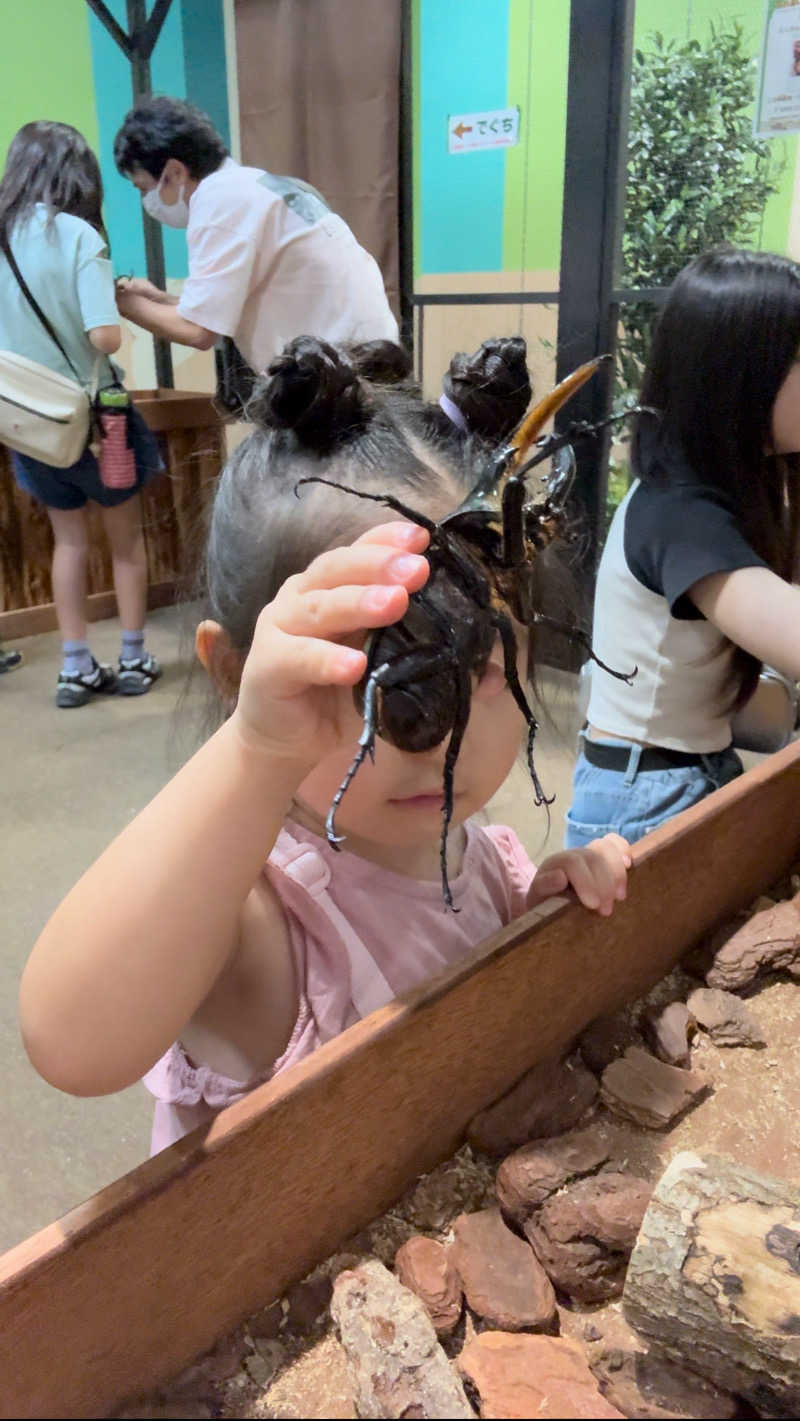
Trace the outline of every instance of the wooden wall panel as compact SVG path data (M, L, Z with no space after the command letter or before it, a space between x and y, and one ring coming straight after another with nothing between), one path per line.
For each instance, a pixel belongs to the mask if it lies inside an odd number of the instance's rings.
M296 1066L0 1259L0 1417L101 1417L167 1379L260 1305L266 1304L398 1197L415 1178L454 1151L471 1116L505 1092L527 1068L565 1048L593 1017L633 999L654 984L701 936L779 878L800 853L800 745L792 745L636 845L627 901L607 920L574 905L558 908L542 922L529 915L485 942L468 962L367 1018Z

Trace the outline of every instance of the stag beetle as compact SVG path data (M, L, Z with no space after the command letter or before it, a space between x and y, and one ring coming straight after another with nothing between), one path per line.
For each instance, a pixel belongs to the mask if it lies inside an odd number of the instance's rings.
M571 445L578 439L593 436L622 415L593 424L574 423L565 432L539 436L544 425L595 372L606 356L580 366L529 412L464 501L438 523L389 495L368 493L322 477L303 477L296 486L317 482L380 503L427 529L431 539L426 554L431 570L426 585L411 596L407 612L400 622L373 631L366 642L367 669L354 694L364 724L354 759L334 797L326 821L326 836L334 848L343 840L335 833L335 811L368 753L373 760L376 735L403 750L419 752L431 749L450 736L444 764L442 826L440 857L444 902L453 909L447 870L447 834L452 815L454 769L470 714L473 677L483 676L497 635L501 640L507 684L528 727L527 760L537 805L548 804L532 760L537 723L517 674L517 641L511 618L524 625L546 624L583 642L593 660L627 683L636 673L615 672L595 658L587 637L542 615L534 607L530 574L535 559L565 527L565 508L576 468ZM526 476L546 459L553 459L551 472L531 491Z

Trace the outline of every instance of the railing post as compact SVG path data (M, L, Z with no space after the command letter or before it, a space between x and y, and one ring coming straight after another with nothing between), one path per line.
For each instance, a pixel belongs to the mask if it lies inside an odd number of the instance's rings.
M584 361L615 349L618 309L614 299L624 205L632 35L635 0L572 0L571 8L557 356L557 376L559 380ZM607 439L577 447L576 493L586 534L586 551L581 572L585 592L591 593L603 528L608 443ZM610 363L579 391L556 421L561 430L574 420L597 422L610 412L615 374Z

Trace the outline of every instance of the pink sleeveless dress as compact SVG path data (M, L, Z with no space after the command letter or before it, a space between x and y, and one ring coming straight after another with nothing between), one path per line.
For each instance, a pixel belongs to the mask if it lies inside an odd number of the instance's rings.
M280 900L286 918L300 996L298 1017L284 1054L258 1077L246 1082L232 1080L203 1065L193 1065L177 1041L144 1077L144 1083L156 1099L151 1151L156 1153L281 1071L304 1058L358 1020L465 958L481 941L525 912L528 892L536 870L514 832L506 826L488 826L468 821L461 874L450 884L457 913L445 911L440 881L422 881L400 875L344 851L336 852L323 839L294 824L282 830L264 870Z

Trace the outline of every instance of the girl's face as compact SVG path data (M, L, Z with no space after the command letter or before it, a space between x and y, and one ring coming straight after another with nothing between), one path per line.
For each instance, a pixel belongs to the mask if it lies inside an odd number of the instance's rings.
M786 454L800 451L800 351L791 366L778 392L772 411L772 423L773 445L775 452Z
M344 795L336 816L337 828L357 841L401 848L421 849L427 844L438 853L443 797L443 774L448 738L426 753L404 752L378 738L374 764L366 759ZM473 682L470 718L455 767L453 825L458 825L484 807L506 779L517 756L526 726L504 677L501 645L497 640L482 680ZM342 724L350 729L350 746L321 762L300 786L297 799L323 821L355 754L362 723L349 689L342 687ZM518 669L522 686L526 678L526 630L517 627Z

